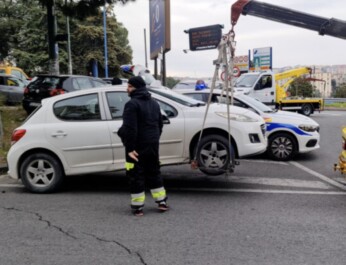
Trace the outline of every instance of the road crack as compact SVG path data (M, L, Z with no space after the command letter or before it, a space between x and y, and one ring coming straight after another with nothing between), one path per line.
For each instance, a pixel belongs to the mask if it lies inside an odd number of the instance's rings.
M46 223L49 228L53 228L67 236L73 239L79 239L70 233L66 231L62 228L53 224L48 220L43 218L43 216L38 213L29 211L27 211L12 207L1 207L4 209L10 211L17 211L19 212L31 214L37 217L40 222L42 222Z
M129 255L136 255L139 259L142 264L147 265L148 265L144 260L144 259L139 252L135 252L131 250L131 249L127 247L123 244L118 241L114 240L110 240L99 237L93 234L88 233L84 233L84 234L92 237L99 241L106 243L113 243L119 246L125 250Z

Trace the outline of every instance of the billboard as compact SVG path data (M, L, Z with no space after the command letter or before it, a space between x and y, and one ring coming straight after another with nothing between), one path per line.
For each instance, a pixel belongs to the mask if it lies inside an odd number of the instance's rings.
M253 67L250 69L255 71L266 70L272 69L272 47L265 47L263 48L257 48L253 49Z
M201 50L212 49L217 48L222 36L222 25L212 25L210 26L201 27L197 28L193 28L188 30L189 36L189 47L191 51Z
M150 38L150 55L151 59L155 59L162 50L165 52L169 51L171 46L170 39L170 0L150 0L149 2Z
M236 67L238 68L240 72L247 72L249 71L250 61L250 54L246 55L247 54L243 55L235 56L233 62L234 67Z

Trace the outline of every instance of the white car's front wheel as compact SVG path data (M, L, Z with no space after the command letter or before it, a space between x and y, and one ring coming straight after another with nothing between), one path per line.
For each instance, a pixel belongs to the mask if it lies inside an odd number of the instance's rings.
M234 151L232 145L229 145L228 139L224 137L217 135L209 135L202 138L199 144L197 152L197 160L199 168L201 171L208 175L219 175L225 173L228 169L232 162L234 163L235 156Z
M25 187L32 192L37 193L47 193L56 191L60 187L62 183L64 174L61 166L58 160L53 156L49 154L45 153L33 153L24 159L24 160L20 167L20 176Z

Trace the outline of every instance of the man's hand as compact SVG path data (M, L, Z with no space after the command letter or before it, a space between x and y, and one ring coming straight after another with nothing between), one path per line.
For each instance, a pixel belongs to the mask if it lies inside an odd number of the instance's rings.
M134 151L128 153L128 154L131 158L137 162L138 162L138 158L136 157L138 157L138 153L134 150Z

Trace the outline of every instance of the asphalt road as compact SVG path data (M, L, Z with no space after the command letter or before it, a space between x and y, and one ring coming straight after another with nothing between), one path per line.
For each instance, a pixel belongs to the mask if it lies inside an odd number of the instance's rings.
M4 174L0 178L0 264L178 264L345 264L346 254L346 186L340 172L333 172L333 165L336 161L341 148L341 126L346 123L346 112L325 111L311 116L321 124L321 150L299 156L292 162L273 162L262 156L241 160L234 173L227 176L208 177L197 170L190 170L189 165L164 167L162 171L168 192L171 211L162 214L158 212L148 193L144 218L133 217L129 210L129 196L127 180L123 172L108 174L72 177L67 180L62 191L54 194L40 195L28 193L19 182L10 179Z

